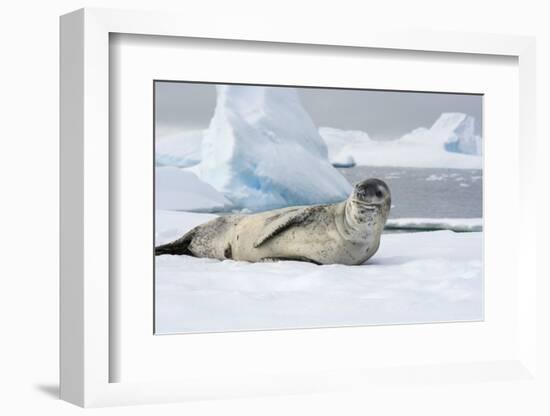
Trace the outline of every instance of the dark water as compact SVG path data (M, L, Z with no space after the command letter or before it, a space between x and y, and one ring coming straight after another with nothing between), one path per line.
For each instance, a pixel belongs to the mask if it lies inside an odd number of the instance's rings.
M357 166L352 168L343 168L337 169L353 184L371 177L376 177L384 180L389 186L392 196L392 206L390 218L416 217L431 218L469 218L482 217L482 170L450 169L402 168Z

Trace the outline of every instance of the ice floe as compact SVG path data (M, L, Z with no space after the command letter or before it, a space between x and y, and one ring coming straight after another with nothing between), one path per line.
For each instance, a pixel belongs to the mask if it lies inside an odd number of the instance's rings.
M366 264L359 266L328 265L321 266L300 262L253 263L195 258L187 256L160 256L155 258L156 266L156 330L161 333L202 332L315 327L479 320L483 318L482 287L482 232L458 233L450 231L383 234L379 251ZM157 211L157 244L176 238L194 226L211 219L214 215Z

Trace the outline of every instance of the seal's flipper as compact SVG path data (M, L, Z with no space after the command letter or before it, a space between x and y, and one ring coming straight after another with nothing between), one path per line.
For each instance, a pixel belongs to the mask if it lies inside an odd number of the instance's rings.
M257 248L270 239L295 225L301 224L310 216L313 211L309 208L294 208L296 209L291 209L285 212L276 214L271 217L267 218L264 228L258 239L254 243L254 248Z
M169 243L156 247L155 248L155 256L166 254L179 255L188 255L193 256L193 253L189 250L189 246L197 230L193 229L180 238Z

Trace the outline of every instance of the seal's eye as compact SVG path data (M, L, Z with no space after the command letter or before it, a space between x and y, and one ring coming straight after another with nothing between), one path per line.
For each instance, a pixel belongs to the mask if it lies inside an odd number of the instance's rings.
M383 196L383 195L382 191L378 190L376 190L375 194L377 198L382 198Z

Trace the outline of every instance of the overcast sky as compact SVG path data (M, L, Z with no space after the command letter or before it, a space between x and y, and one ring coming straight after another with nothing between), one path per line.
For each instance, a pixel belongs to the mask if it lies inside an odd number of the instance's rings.
M364 90L327 89L317 88L296 88L305 108L318 127L325 126L343 129L362 130L368 133L371 138L383 140L397 138L418 127L430 127L442 112L462 112L473 116L476 121L476 133L481 135L482 99L481 95L426 93ZM169 134L183 130L207 128L214 111L216 98L215 84L209 84L174 82L156 82L156 119L157 135Z

